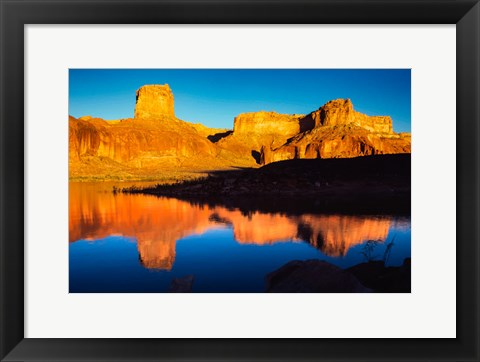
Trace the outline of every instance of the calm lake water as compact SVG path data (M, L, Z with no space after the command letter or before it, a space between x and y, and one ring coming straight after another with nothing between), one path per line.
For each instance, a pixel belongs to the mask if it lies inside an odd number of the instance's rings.
M263 292L265 288L265 276L292 260L320 259L344 268L370 260L385 260L386 266L399 266L411 253L411 229L410 218L402 216L380 215L335 215L306 213L299 215L291 215L283 213L245 212L221 206L209 206L205 204L193 204L182 200L143 195L113 194L111 183L70 183L69 246L69 292L168 292L174 278L193 276L192 292Z

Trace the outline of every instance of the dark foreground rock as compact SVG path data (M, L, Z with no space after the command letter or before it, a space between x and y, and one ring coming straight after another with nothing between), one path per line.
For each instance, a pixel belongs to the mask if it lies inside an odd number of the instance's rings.
M194 277L193 275L189 275L181 278L173 278L170 286L169 292L176 293L187 293L192 291Z
M385 267L383 261L373 261L356 265L348 269L347 270L357 277L357 278L361 283L377 292L400 293L411 293L411 259L409 258L404 261L403 266L395 267Z
M197 180L145 188L132 187L121 190L126 193L138 193L177 198L195 202L219 204L253 210L272 211L283 211L295 209L310 209L316 212L403 214L410 214L411 185L410 154L367 156L348 159L300 159L271 163L259 169L246 169L234 171L223 171L211 172L209 177Z
M359 264L347 269L343 270L327 262L319 260L291 261L275 271L269 273L266 277L266 292L301 293L351 293L366 292L389 293L411 293L411 260L407 257L401 267L386 267L383 261L372 261Z
M266 292L289 293L360 293L371 292L372 290L362 285L354 275L322 260L311 260L301 261L295 260L286 264L279 269L271 273L266 276L267 285Z

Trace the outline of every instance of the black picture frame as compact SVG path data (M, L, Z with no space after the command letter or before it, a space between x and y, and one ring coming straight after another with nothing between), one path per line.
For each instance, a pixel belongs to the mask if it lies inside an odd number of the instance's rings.
M0 124L1 150L0 166L1 274L1 345L0 356L2 361L108 361L158 360L201 361L211 360L240 361L284 361L288 360L351 361L382 360L387 361L479 361L479 346L479 147L480 5L478 0L430 0L426 1L344 0L217 1L213 0L183 1L135 0L47 0L0 0L1 24L1 120ZM162 339L24 339L24 146L24 25L29 24L154 24L158 23L216 24L220 23L265 24L456 24L457 108L456 128L457 192L456 246L457 316L457 338L453 339Z

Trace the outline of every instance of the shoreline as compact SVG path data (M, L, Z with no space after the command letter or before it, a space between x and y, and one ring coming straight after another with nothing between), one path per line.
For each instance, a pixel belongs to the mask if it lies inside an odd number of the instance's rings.
M411 173L410 169L411 159L410 154L367 156L348 159L331 159L295 160L275 162L258 169L213 172L206 178L179 182L171 184L158 184L152 187L133 187L113 189L114 191L130 194L145 194L163 197L172 197L192 202L219 204L246 210L265 210L269 211L304 210L348 212L410 214L411 200Z

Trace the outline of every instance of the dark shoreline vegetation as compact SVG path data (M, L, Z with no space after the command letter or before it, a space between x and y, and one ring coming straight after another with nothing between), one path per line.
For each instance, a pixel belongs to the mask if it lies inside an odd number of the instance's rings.
M338 159L300 159L276 162L257 169L239 169L231 171L220 171L210 172L206 178L142 188L134 186L120 189L114 187L113 192L121 192L131 194L144 194L181 199L196 204L221 205L243 211L284 212L291 214L306 212L321 212L410 215L411 199L411 154L391 154Z

